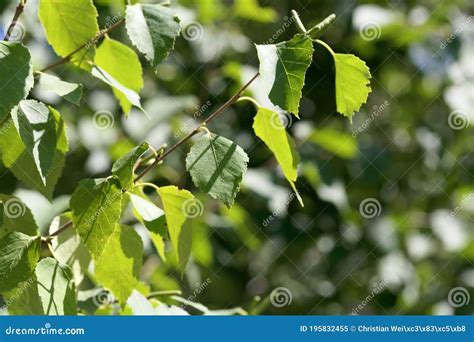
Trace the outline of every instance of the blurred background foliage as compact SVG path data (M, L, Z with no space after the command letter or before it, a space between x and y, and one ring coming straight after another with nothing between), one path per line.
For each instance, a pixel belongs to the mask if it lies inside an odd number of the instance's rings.
M143 62L145 86L141 94L149 119L136 110L126 119L110 89L83 71L66 64L53 71L64 80L84 84L84 95L80 108L35 89L34 96L55 106L66 120L71 148L52 203L19 183L7 169L0 165L0 192L18 195L30 208L44 233L54 217L68 208L68 200L80 179L107 176L112 162L141 141L148 141L158 150L164 143L170 146L227 99L258 70L254 44L284 41L297 32L290 18L290 9L297 9L308 28L333 12L338 18L320 36L338 52L354 53L366 61L372 72L372 92L366 105L355 115L353 125L335 111L333 63L327 51L318 46L306 80L299 121L286 117L288 128L297 141L302 157L297 185L305 204L303 209L295 199L269 151L254 135L251 127L255 110L249 103L237 103L208 128L239 143L250 156L250 166L235 205L230 211L195 189L183 164L190 145L184 146L146 177L159 185L174 184L192 191L204 204L205 209L194 228L193 255L183 277L175 266L162 262L144 233L146 253L142 282L152 290L182 290L184 296L213 308L242 307L252 313L279 314L349 314L364 301L358 314L473 314L474 304L474 182L474 111L474 4L467 0L434 0L412 1L288 0L268 1L246 0L184 0L171 3L192 35L192 39L179 38L175 50L155 73ZM37 70L56 59L38 22L36 1L30 0L20 21L24 31L23 41L31 50ZM124 0L96 0L102 28L124 13ZM268 295L279 286L291 290L292 304L278 308L268 303ZM470 293L471 301L457 309L448 303L449 290L461 286ZM93 114L103 110L113 113L115 123L107 129L99 129L93 122ZM17 1L1 1L1 26L5 31ZM369 197L381 203L374 217L364 217L358 207ZM448 117L455 111L462 112L463 127L450 127ZM264 104L268 103L256 82L247 93ZM110 35L130 45L122 27ZM134 224L140 234L145 230L129 214L123 221ZM85 280L79 288L85 291L91 287Z

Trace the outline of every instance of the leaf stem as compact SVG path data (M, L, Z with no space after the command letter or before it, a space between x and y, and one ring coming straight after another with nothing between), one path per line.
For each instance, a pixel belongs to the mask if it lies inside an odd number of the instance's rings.
M162 291L158 291L150 292L146 297L149 299L157 297L168 296L176 295L180 295L183 293L179 290L164 290Z
M319 39L314 39L313 41L323 46L324 46L334 57L335 53L329 45L323 41Z
M97 44L97 42L109 33L121 25L126 20L122 17L121 19L109 27L102 30L98 31L96 35L88 41L81 45L71 52L65 56L59 59L55 62L51 64L40 70L40 72L44 72L69 61L74 54L87 47Z
M18 19L23 12L26 5L27 0L20 0L19 3L16 8L14 16L7 30L6 34L4 38L4 41L9 41L10 38Z
M248 101L255 105L255 106L258 110L261 106L256 99L246 96L242 96L244 97L240 97L236 102Z
M157 191L161 190L160 189L158 186L152 183L144 182L136 184L135 183L134 187L141 187L139 186L143 187L147 186L152 188L156 190Z

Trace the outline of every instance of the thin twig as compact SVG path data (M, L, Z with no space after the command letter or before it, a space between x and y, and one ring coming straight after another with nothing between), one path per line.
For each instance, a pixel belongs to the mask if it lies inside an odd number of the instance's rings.
M175 144L168 150L166 150L163 154L159 154L157 158L149 165L135 178L134 182L136 182L146 175L147 173L157 165L165 158L173 152L175 151L182 145L200 131L202 127L206 125L212 121L238 100L243 92L256 80L260 73L258 73L248 82L236 93L227 101L222 105L205 120L204 120L202 124L195 129L185 137ZM56 231L45 237L48 239L58 235L65 230L72 226L72 221L68 221Z
M107 34L115 29L121 25L126 19L122 18L112 25L104 29L99 31L95 36L88 41L78 47L67 55L59 59L55 62L43 68L40 72L44 72L62 64L69 62L72 56L86 47L94 45Z
M19 3L16 8L14 16L7 30L6 34L4 38L4 41L9 41L9 40L20 15L23 13L27 0L20 0Z

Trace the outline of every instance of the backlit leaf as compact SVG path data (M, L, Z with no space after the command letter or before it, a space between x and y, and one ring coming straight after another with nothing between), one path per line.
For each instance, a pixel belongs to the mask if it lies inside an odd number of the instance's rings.
M300 158L294 142L290 135L286 131L277 112L272 111L265 108L260 108L255 117L253 127L255 133L267 146L274 154L286 178L297 195L300 202L303 206L303 203L296 189L295 184L297 177L297 171Z
M181 268L182 270L187 263L191 249L191 245L190 236L192 236L192 227L185 224L188 218L186 214L186 205L195 198L188 190L181 190L174 186L167 186L165 187L160 187L158 193L162 202L169 234L176 255Z
M72 212L72 219L74 227L85 245L89 250L96 261L99 259L103 251L108 240L113 233L121 215L121 211L122 191L113 179L87 179L80 182L72 196L70 201L70 205Z
M0 82L1 86L0 107L0 122L3 122L12 109L22 100L25 99L33 86L34 81L33 74L33 68L31 62L31 56L29 50L19 42L8 42L0 41Z
M29 279L34 270L40 255L40 236L33 237L17 232L11 232L0 238L0 293L11 290L17 286L19 282Z
M39 82L38 84L41 89L46 91L53 92L62 97L66 100L76 105L79 105L82 95L82 85L63 81L59 78L53 75L48 74L44 73L40 73Z
M35 273L37 280L38 292L42 302L45 315L77 315L76 292L75 294L76 289L71 270L67 265L63 264L52 258L48 257L40 261L36 267Z
M112 168L112 172L118 179L123 189L128 189L133 185L134 169L135 164L146 151L148 150L149 146L146 142L129 151L115 162Z
M96 35L99 30L97 19L98 14L92 0L76 0L72 1L66 0L39 0L39 7L38 12L39 18L42 24L48 41L59 56L64 57L92 39ZM89 63L93 57L95 47L92 45L77 52L72 56L71 61L75 64L88 70L90 69Z
M132 227L124 226L117 224L115 230L106 245L101 257L96 266L95 274L100 283L105 287L111 290L115 297L120 303L124 304L138 283L143 260L143 244L141 238Z
M132 104L141 108L139 95L138 94L143 86L142 69L139 59L135 52L127 46L115 40L110 39L106 37L98 48L95 56L94 63L106 76L100 77L96 74L97 70L93 71L93 75L100 78L112 87L115 95L120 102L123 112L127 114L130 112ZM103 77L110 78L109 81L104 80ZM132 95L134 93L137 95Z
M333 55L335 63L336 75L336 97L337 111L347 117L348 117L352 123L352 117L355 112L359 111L360 107L366 102L369 93L371 92L370 81L371 76L370 71L365 62L360 59L356 56L351 54L345 54L335 53Z

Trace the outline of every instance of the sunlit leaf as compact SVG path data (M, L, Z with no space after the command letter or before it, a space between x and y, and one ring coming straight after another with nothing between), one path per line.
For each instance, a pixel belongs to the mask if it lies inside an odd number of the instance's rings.
M191 149L186 159L186 166L191 175L194 184L202 190L214 198L221 200L229 207L231 207L238 192L243 176L247 169L248 157L244 150L233 142L220 136L213 134L205 134L194 145Z
M0 82L1 86L0 107L0 122L3 122L9 113L21 100L25 99L32 87L34 82L33 73L33 68L31 62L31 56L29 50L19 42L8 42L0 41Z
M40 236L33 237L17 232L11 232L0 238L0 293L15 288L19 282L27 280L33 272L40 255Z
M67 265L63 264L52 258L48 257L40 261L36 267L35 273L37 279L38 293L42 301L44 313L47 315L77 315L76 292L75 294L76 289L71 270Z
M168 7L158 4L135 4L137 5L127 6L126 13L126 25L128 34L132 42L145 57L155 69L168 55L170 50L174 48L175 41L180 32L180 26L178 17L174 14L173 10Z
M76 105L79 105L82 95L82 85L79 84L66 82L57 77L56 76L44 73L40 73L39 80L38 84L41 89L47 91L52 92L62 97L66 100Z
M111 290L114 296L120 303L124 304L138 283L143 260L143 244L141 238L132 227L124 226L117 224L115 230L107 243L100 259L97 263L95 273L98 280L107 288Z
M122 191L117 185L115 181L111 179L106 180L102 179L87 179L80 182L72 196L70 201L70 205L72 212L72 221L77 232L95 260L98 261L102 253L108 240L113 233L120 217L121 211Z
M290 112L298 117L299 107L300 100L302 96L302 89L304 85L306 72L311 63L314 49L311 39L305 35L296 35L290 41L268 45L256 45L260 64L260 76L262 81L262 85L268 94L273 104L277 105L282 109Z
M260 108L255 117L253 127L255 133L267 146L274 154L286 178L297 195L301 205L304 205L296 189L295 183L297 179L297 171L300 158L294 141L286 131L279 117L278 113L272 111L265 108Z
M93 75L104 81L111 86L116 97L119 99L123 112L129 114L132 105L141 108L139 92L143 86L142 71L142 67L137 55L131 48L113 39L105 38L97 49L94 61L95 66L93 70Z
M181 268L184 269L189 257L191 250L192 227L189 225L185 225L188 218L186 214L186 204L195 197L188 191L179 189L175 186L167 186L165 187L160 187L158 193L161 199L170 238Z
M123 189L128 189L133 185L134 171L134 167L136 163L144 153L148 150L149 146L146 142L129 151L115 162L112 168L112 172L118 179Z
M99 30L97 19L98 14L92 0L79 0L75 1L59 0L39 0L38 14L46 35L48 41L59 56L64 57L74 51L94 37ZM90 69L89 63L93 57L95 47L92 45L79 51L72 56L71 61L77 65L88 70Z

